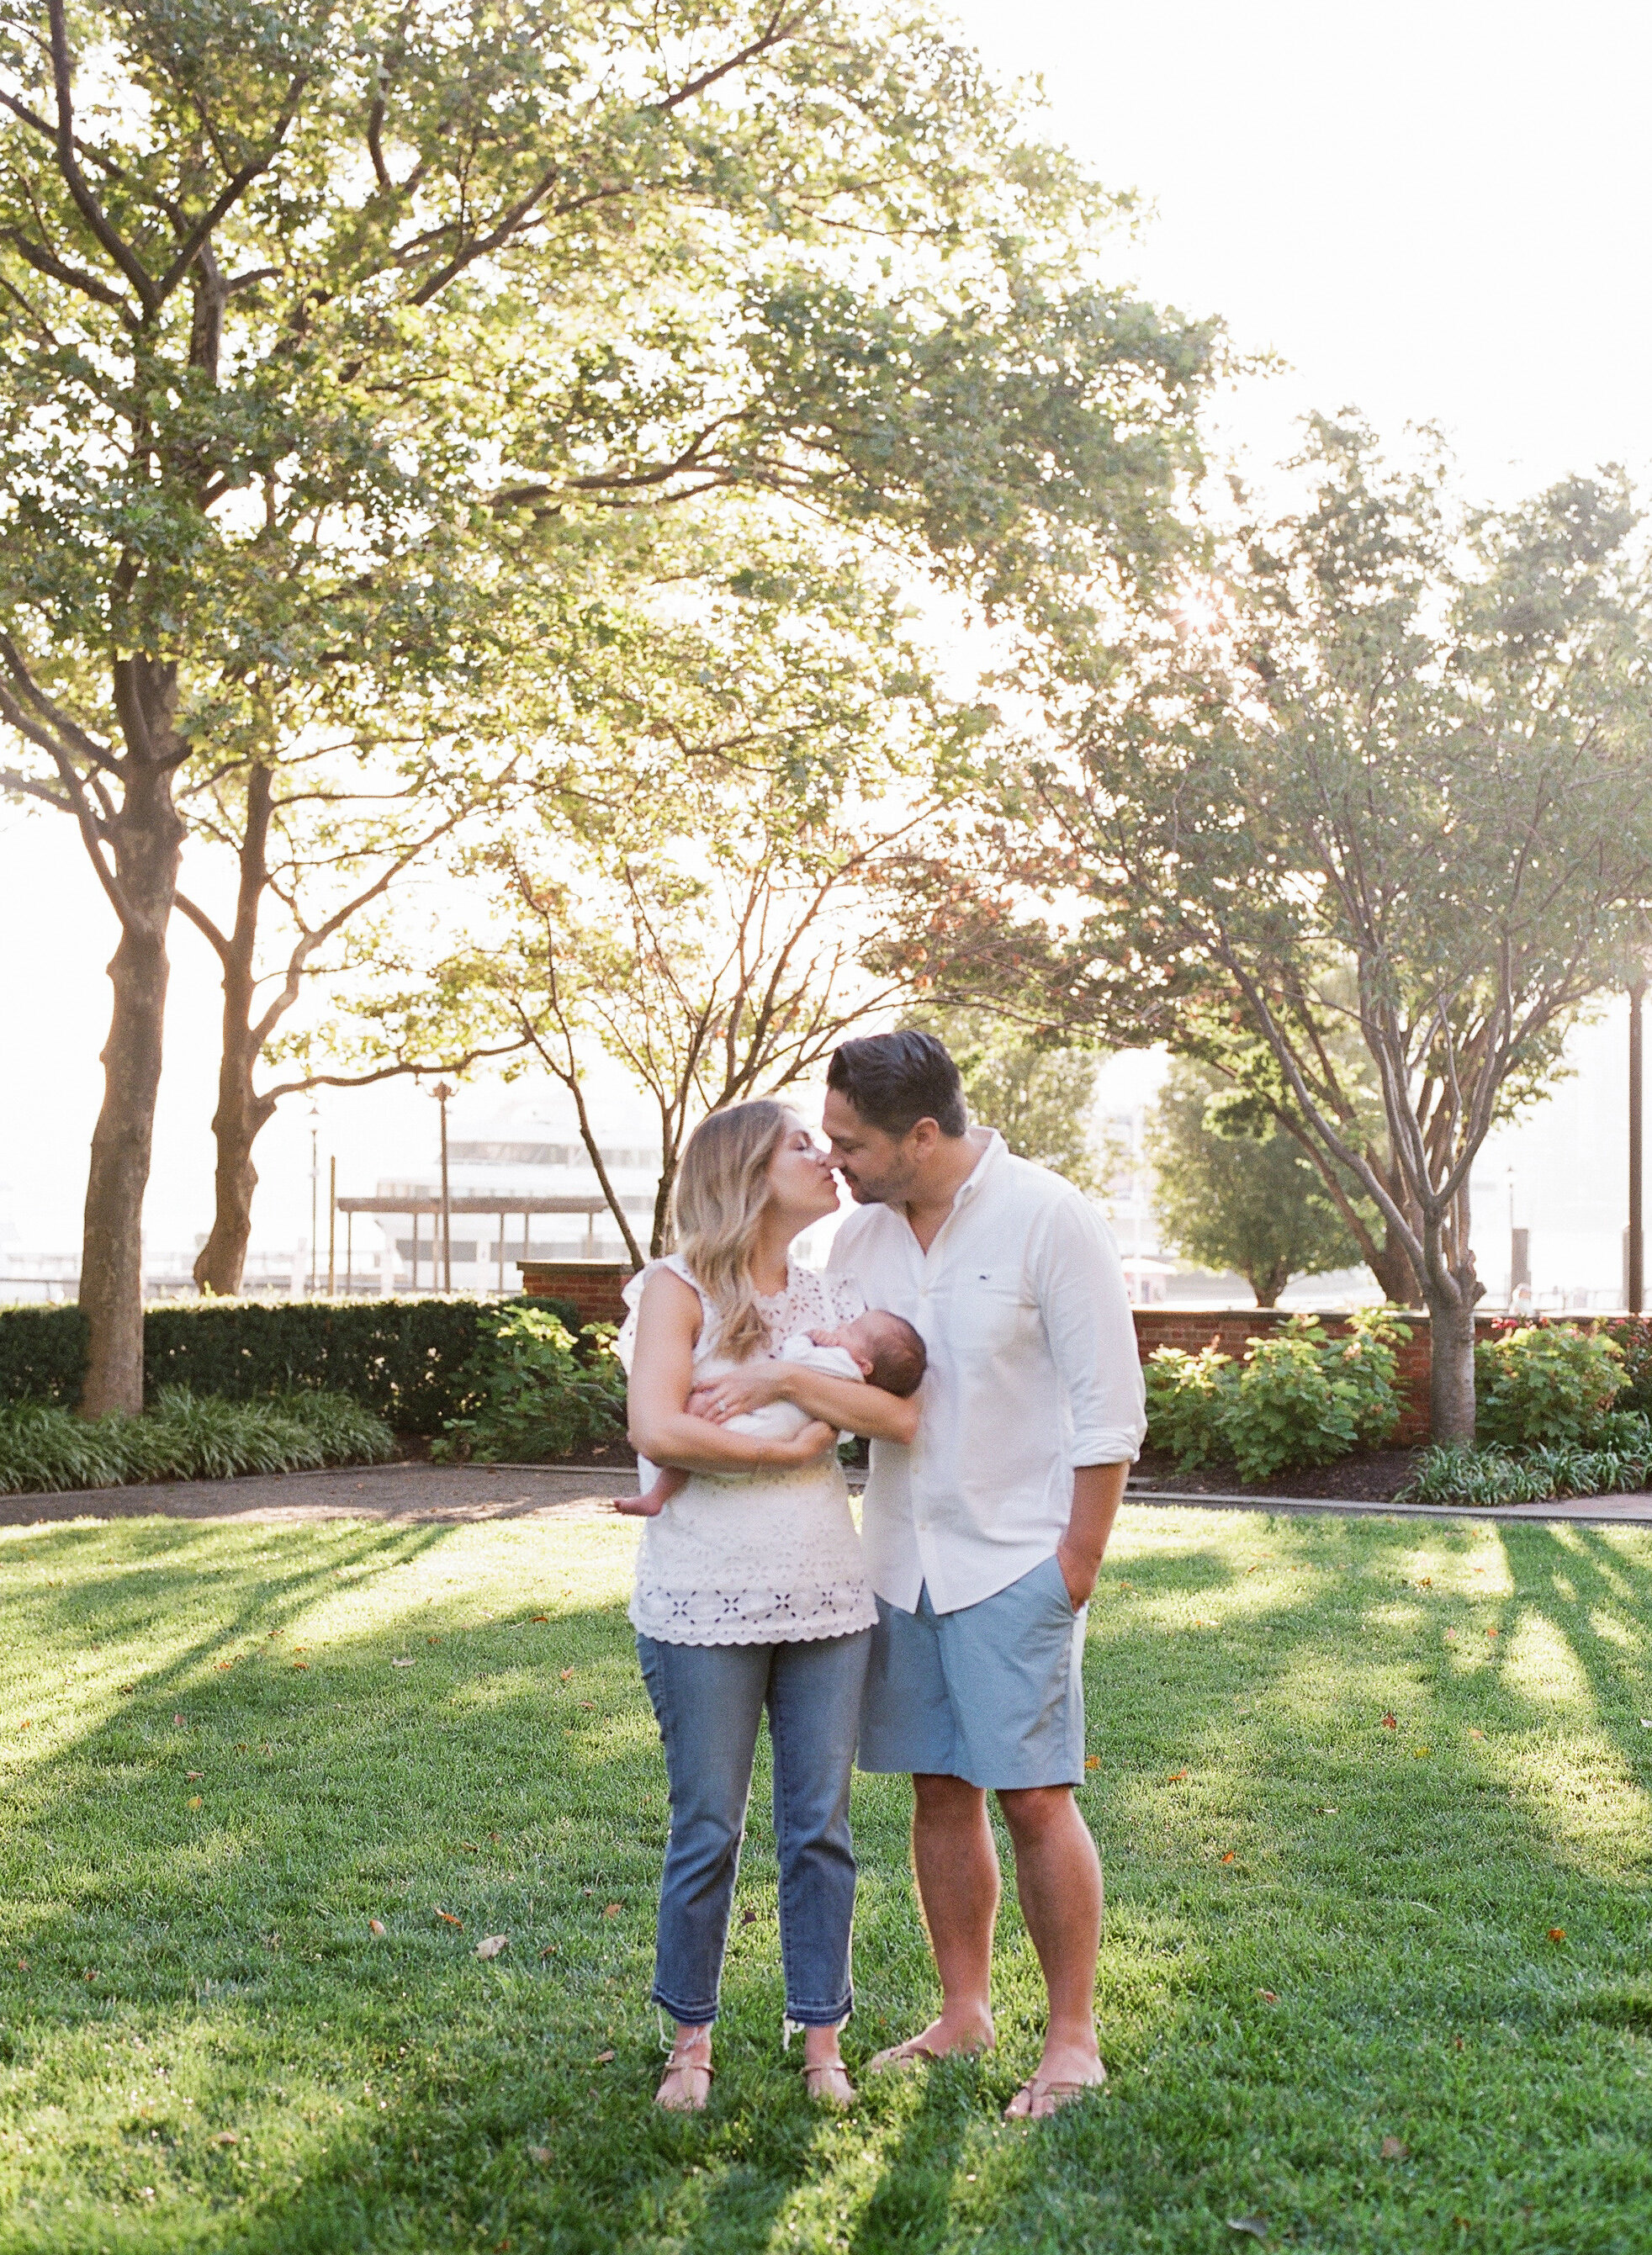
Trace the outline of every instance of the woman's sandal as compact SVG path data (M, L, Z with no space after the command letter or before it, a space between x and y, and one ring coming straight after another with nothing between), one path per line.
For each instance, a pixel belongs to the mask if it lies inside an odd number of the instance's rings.
M692 2047L674 2048L655 2097L655 2104L668 2111L698 2111L705 2110L714 2070L707 2053Z
M803 2073L809 2097L816 2104L840 2110L853 2105L858 2095L849 2079L847 2069L840 2059L803 2067Z
M1107 2079L1104 2068L1096 2078L1082 2080L1054 2078L1045 2081L1035 2075L1021 2086L1004 2114L1007 2120L1043 2120L1089 2093L1104 2088ZM1014 2111L1017 2101L1024 2098L1027 2103L1023 2111ZM1050 2102L1043 2113L1037 2111L1043 2101Z

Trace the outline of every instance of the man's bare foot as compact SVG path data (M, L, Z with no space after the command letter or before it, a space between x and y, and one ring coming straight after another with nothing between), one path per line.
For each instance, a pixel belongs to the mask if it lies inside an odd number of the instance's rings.
M875 2055L868 2063L866 2073L902 2070L950 2055L971 2055L992 2049L996 2039L991 2018L983 2014L951 2017L944 2013L914 2037Z
M1106 2069L1093 2045L1088 2050L1078 2042L1047 2047L1036 2074L1017 2091L1004 2111L1007 2120L1044 2119L1106 2083Z
M614 1500L614 1509L622 1514L649 1516L657 1515L663 1507L650 1493L620 1498Z

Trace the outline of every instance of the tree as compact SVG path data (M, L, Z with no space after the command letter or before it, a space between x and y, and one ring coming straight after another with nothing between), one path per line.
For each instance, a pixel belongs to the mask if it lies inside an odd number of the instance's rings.
M1059 1174L1091 1198L1100 1198L1114 1153L1101 1154L1093 1120L1100 1057L1093 1052L1043 1043L1014 1022L986 1009L922 1009L908 1012L904 1023L932 1033L946 1043L959 1066L972 1117L1000 1132L1010 1151Z
M446 745L428 748L377 776L329 763L320 750L283 762L210 769L180 794L196 846L215 847L234 863L235 888L229 914L214 918L200 888L177 892L177 909L207 939L221 964L223 1006L217 1103L212 1124L216 1152L213 1224L193 1270L200 1289L224 1296L239 1291L251 1228L256 1141L285 1097L325 1086L360 1086L419 1071L456 1074L518 1047L511 1039L446 1053L390 1054L353 1075L317 1062L306 1030L282 1036L306 987L344 976L371 954L376 937L366 922L399 880L509 785L514 762L482 769ZM266 1064L287 1066L285 1077L258 1085L258 1068ZM273 960L266 968L272 907L278 919Z
M1233 1269L1247 1278L1259 1307L1273 1308L1292 1274L1319 1274L1359 1264L1360 1247L1325 1191L1320 1173L1297 1138L1265 1114L1259 1131L1248 1107L1223 1101L1229 1093L1216 1076L1184 1064L1171 1071L1149 1120L1147 1149L1156 1177L1154 1201L1167 1243L1184 1256L1217 1272Z
M1019 883L1078 901L1061 943L1024 928L1023 960L1051 959L1052 987L1085 1022L1163 1030L1189 1008L1207 1013L1224 982L1316 1147L1368 1198L1411 1260L1432 1320L1432 1425L1442 1441L1473 1437L1473 1309L1480 1294L1470 1239L1469 1171L1492 1124L1543 1085L1569 1025L1615 970L1626 926L1652 890L1646 580L1620 480L1571 480L1508 514L1469 510L1454 499L1441 462L1390 468L1362 427L1319 421L1298 469L1310 488L1304 506L1243 537L1201 608L1114 656L1099 696L1100 653L1075 650L1051 703L1062 748L1032 762L1016 803L1023 826L1007 851ZM1359 1109L1326 1029L1357 1031L1378 1087L1395 1180L1384 1176L1346 1123ZM1009 902L994 942L1006 956L1016 946Z
M22 749L4 783L72 817L119 925L104 1091L88 1170L81 1296L89 1317L88 1414L141 1405L140 1240L183 823L176 778L194 758L278 765L313 727L343 726L395 696L487 672L511 631L554 640L531 599L577 610L580 551L615 517L725 488L765 488L885 533L986 602L1018 602L1076 560L1148 569L1163 556L1211 337L1097 285L1074 249L1108 207L1060 158L1031 145L970 62L919 21L766 0L583 10L553 0L268 10L248 0L193 0L184 10L11 0L0 25L0 720Z
M492 923L456 948L404 960L402 985L369 988L321 1041L368 1071L381 1056L514 1041L566 1091L602 1191L632 1259L647 1257L611 1180L587 1099L591 1059L599 1050L620 1065L656 1112L661 1156L648 1250L663 1249L682 1143L700 1117L728 1104L784 1090L812 1071L854 1024L900 996L899 975L869 976L861 961L882 872L993 716L946 699L929 676L897 579L872 570L858 543L828 540L765 509L726 505L717 523L677 525L655 542L650 600L614 611L580 712L567 711L559 739L559 762L463 862L469 900L491 896Z

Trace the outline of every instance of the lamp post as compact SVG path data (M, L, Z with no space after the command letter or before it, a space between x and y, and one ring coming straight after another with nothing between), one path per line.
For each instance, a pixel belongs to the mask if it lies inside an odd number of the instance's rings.
M1628 1230L1627 1270L1627 1298L1629 1313L1639 1316L1642 1311L1644 1293L1642 1208L1643 1103L1642 1008L1646 982L1641 977L1629 986L1628 1109Z
M447 1104L456 1092L444 1081L439 1081L432 1092L439 1103L440 1124L440 1185L442 1232L443 1289L452 1293L451 1228L447 1122Z
M319 1245L319 1104L313 1099L310 1108L312 1149L311 1179L312 1200L308 1282L308 1296L313 1296L316 1291Z

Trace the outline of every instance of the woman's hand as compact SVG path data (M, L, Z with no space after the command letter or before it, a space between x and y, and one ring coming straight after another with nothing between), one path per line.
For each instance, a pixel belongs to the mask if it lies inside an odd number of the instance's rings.
M836 1450L840 1434L834 1426L813 1419L791 1441L773 1444L773 1462L778 1466L795 1466L809 1464Z
M779 1400L789 1399L788 1377L797 1367L777 1359L754 1359L706 1382L696 1403L696 1413L718 1424Z

